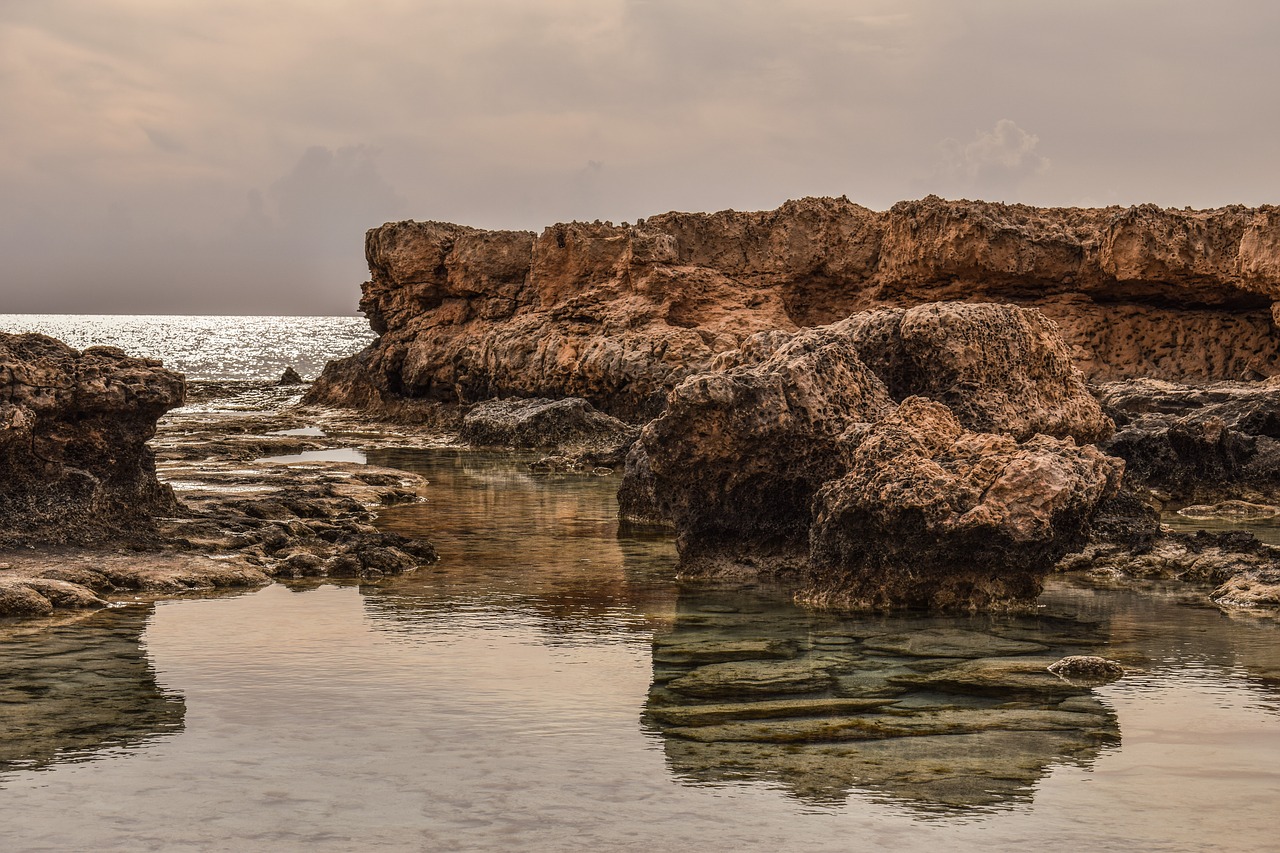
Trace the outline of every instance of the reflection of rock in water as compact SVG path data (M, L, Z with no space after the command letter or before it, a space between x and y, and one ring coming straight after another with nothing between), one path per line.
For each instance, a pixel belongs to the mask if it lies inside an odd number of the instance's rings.
M369 460L410 470L429 480L428 501L380 509L378 524L382 529L429 538L439 551L441 562L414 574L362 588L366 608L378 628L411 632L480 608L520 612L536 619L548 635L610 634L620 628L646 630L652 616L669 613L673 605L674 546L666 535L618 536L615 477L532 474L518 456L445 449L421 452L372 453Z
M993 806L1030 798L1033 784L1054 764L1090 762L1120 735L1114 713L1092 696L1089 688L1047 673L1046 666L1066 654L1087 652L1102 641L1100 624L1063 615L920 617L809 613L751 591L696 590L682 593L673 630L654 639L654 678L645 712L645 724L663 736L668 763L678 779L697 784L768 780L779 783L798 797L815 802L841 802L855 788L926 810Z
M173 734L182 730L186 706L181 696L161 690L139 641L151 608L133 607L97 613L86 621L45 628L13 628L0 633L0 771L38 767L61 761L85 760L104 748L134 745L157 736Z

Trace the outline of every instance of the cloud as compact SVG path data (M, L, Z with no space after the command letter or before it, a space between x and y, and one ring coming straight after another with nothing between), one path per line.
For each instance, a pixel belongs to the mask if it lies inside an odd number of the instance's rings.
M950 195L971 193L989 200L1017 200L1006 197L1018 190L1028 178L1046 173L1050 168L1052 161L1038 153L1039 137L1026 131L1010 119L1001 119L988 131L978 131L968 143L948 138L939 143L940 161L931 179L935 187L931 191Z
M880 0L474 0L427 4L417 0L183 0L2 0L0 11L0 290L11 310L181 310L274 310L282 304L345 312L358 297L364 230L390 218L438 219L485 227L534 229L571 218L629 220L667 210L762 209L804 194L846 195L873 208L932 192L1058 205L1086 197L1180 205L1272 202L1280 171L1273 141L1280 133L1268 82L1280 78L1280 4L1256 0L1221 5L1178 3L1154 17L1149 3Z

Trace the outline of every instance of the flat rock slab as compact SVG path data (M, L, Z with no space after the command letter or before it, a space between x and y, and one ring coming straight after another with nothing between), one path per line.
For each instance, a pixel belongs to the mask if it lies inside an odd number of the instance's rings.
M1098 729L1100 725L1098 715L1056 710L956 709L905 716L830 717L758 722L731 722L717 725L677 727L666 730L668 735L704 742L744 741L762 743L786 743L882 739L888 738L966 734L988 731L1066 731Z
M825 690L833 685L833 677L826 668L806 660L774 661L753 660L718 663L701 666L668 683L667 689L691 696L714 698L719 697L810 693Z
M772 659L790 659L796 656L798 649L794 642L778 639L723 638L701 638L696 640L685 638L675 641L664 639L655 640L653 658L656 662L676 664L703 664L747 660Z
M893 699L806 698L692 705L659 706L650 708L649 713L660 722L674 726L706 726L738 720L775 720L799 717L821 717L852 714L881 709L895 703Z
M910 677L893 678L894 682L908 685L915 689L934 689L960 693L997 694L1028 692L1050 696L1062 696L1088 693L1088 687L1071 683L1049 672L1046 668L1057 661L1053 658L1032 658L991 658L971 660L946 669Z
M1034 642L1006 639L977 632L955 629L937 628L905 633L874 636L864 640L863 645L874 650L915 657L956 658L979 658L1028 654L1047 651L1047 647Z

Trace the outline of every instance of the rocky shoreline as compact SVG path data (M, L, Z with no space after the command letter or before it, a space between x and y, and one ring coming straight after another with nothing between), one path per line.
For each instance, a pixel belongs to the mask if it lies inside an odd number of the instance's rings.
M277 577L379 578L435 561L432 545L377 530L377 507L420 499L424 486L413 474L321 457L281 464L271 457L331 449L339 433L362 446L433 442L542 451L542 472L599 475L622 470L618 501L623 522L673 529L683 576L779 580L811 607L966 610L1028 606L1051 571L1080 571L1098 583L1171 577L1212 586L1211 600L1224 607L1263 611L1280 606L1280 550L1242 532L1181 534L1161 525L1161 513L1183 509L1206 518L1280 513L1280 341L1271 312L1280 291L1280 216L1274 208L1057 210L930 199L875 213L841 199L805 199L766 213L668 214L630 225L572 223L533 233L489 232L441 223L393 223L369 231L366 247L371 273L361 304L379 338L363 353L331 363L312 386L192 386L158 364L99 347L81 353L30 334L0 339L5 490L0 511L0 613L42 615L57 609L103 606L112 594L263 584Z

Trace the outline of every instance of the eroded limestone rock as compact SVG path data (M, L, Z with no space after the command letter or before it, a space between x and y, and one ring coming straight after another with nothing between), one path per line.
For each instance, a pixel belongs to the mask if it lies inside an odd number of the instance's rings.
M1091 519L1102 499L1117 493L1124 464L1090 447L1041 435L1020 445L1009 437L967 432L942 404L916 397L905 400L894 414L868 428L859 439L847 474L823 486L816 496L806 599L815 603L944 608L984 607L1035 599L1044 577L1065 554L1085 546Z
M972 431L1007 434L1023 441L1038 433L1092 444L1109 436L1115 428L1087 387L1054 323L1037 309L982 303L940 302L907 309L890 309L859 313L813 332L850 339L862 361L883 381L895 401L921 395L945 404L964 428ZM791 335L776 330L753 335L740 349L717 357L719 367L760 362L790 340Z
M644 427L639 440L647 467L635 455L628 463L627 480L651 478L651 492L663 517L673 520L684 569L703 573L738 572L743 565L770 572L797 568L807 556L811 498L823 483L840 475L847 466L848 449L844 433L855 425L877 420L893 407L883 383L863 365L850 341L815 330L797 334L762 362L689 377L671 392L665 413Z
M117 348L95 347L79 352L52 338L35 334L0 334L0 546L143 539L152 529L155 516L175 513L177 505L171 490L157 482L153 455L145 442L154 435L159 417L182 402L185 386L182 375L163 369L158 361L128 357Z
M380 338L359 356L331 363L309 392L308 400L396 412L423 401L469 402L503 396L581 396L603 411L638 422L657 414L668 390L756 332L823 325L875 307L904 308L952 299L1036 306L1057 323L1074 360L1094 382L1139 376L1184 380L1259 378L1280 373L1280 346L1270 311L1280 282L1280 211L1271 207L1190 211L1153 207L1069 209L946 200L931 196L878 213L841 198L806 198L763 212L669 213L631 224L571 223L550 226L541 233L486 231L438 222L392 222L368 232L365 248L371 274L360 304Z

